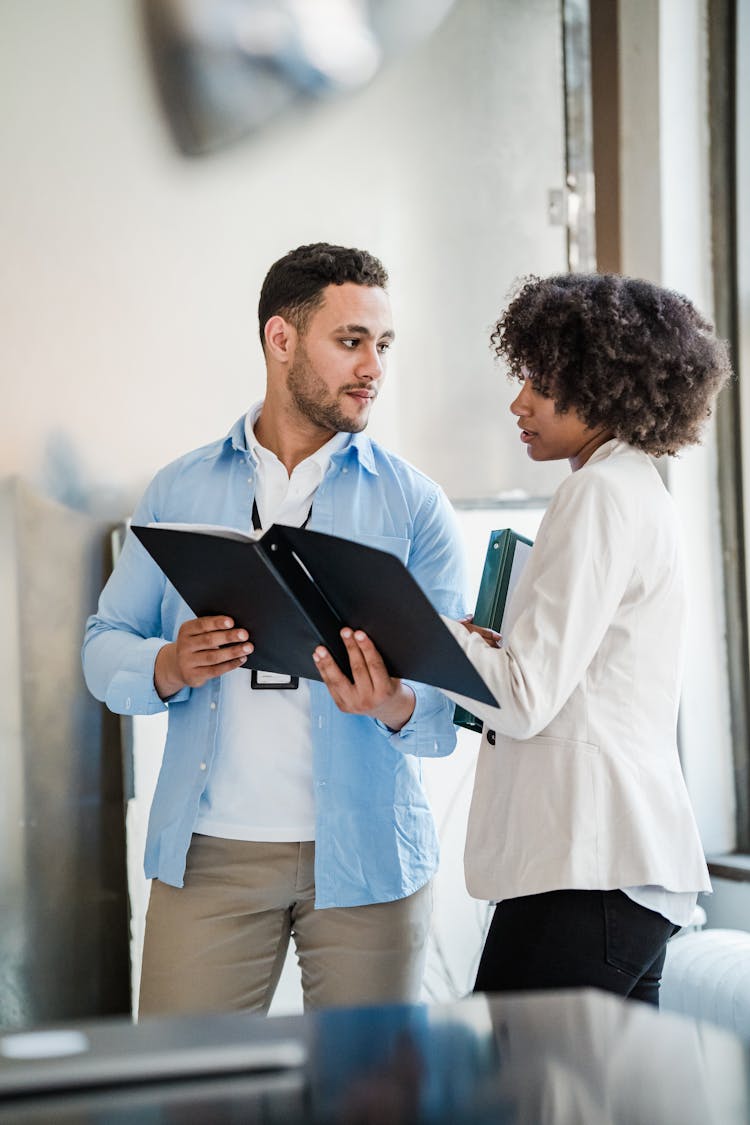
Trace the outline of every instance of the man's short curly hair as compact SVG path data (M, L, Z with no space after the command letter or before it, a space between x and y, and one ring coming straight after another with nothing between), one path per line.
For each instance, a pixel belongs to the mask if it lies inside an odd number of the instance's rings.
M713 400L732 373L727 347L685 296L644 281L611 274L590 275L572 274L545 278L527 277L490 335L496 355L505 359L512 378L529 378L535 390L553 399L560 413L573 409L590 428L610 430L615 436L654 456L673 455L682 447L700 442L702 425L710 415Z
M260 337L264 345L264 327L271 316L279 315L293 324L299 332L303 333L312 314L323 302L323 290L330 285L341 285L348 282L363 286L387 288L388 274L379 259L366 251L324 243L315 243L299 247L289 252L271 266L262 285L258 310Z

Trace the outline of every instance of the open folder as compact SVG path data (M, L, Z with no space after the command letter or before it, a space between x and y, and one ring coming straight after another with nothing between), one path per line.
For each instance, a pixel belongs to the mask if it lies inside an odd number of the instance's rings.
M339 631L345 626L364 630L378 649L390 674L438 687L498 707L497 701L406 567L391 553L328 534L274 524L258 537L232 530L198 525L165 525L133 526L134 533L197 616L228 614L237 626L246 629L255 647L243 667L318 680L322 679L311 656L316 645L325 645L342 670L350 675L349 660Z

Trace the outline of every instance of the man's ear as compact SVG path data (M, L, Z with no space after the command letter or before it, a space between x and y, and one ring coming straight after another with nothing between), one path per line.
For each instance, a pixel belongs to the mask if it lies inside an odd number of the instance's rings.
M273 315L266 323L264 330L264 337L267 354L282 363L286 363L292 358L297 338L297 332L292 324L279 315Z

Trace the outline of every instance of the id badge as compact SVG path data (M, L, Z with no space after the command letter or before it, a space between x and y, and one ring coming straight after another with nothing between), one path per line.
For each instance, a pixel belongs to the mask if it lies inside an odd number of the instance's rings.
M299 684L299 677L286 675L273 672L251 669L251 690L294 690L298 688Z

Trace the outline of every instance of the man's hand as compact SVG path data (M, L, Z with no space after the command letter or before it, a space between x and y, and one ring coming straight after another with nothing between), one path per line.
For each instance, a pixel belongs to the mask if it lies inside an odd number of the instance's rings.
M326 648L318 647L313 654L313 658L338 708L343 712L367 715L378 719L393 730L400 730L412 715L416 702L413 690L397 678L390 677L380 654L364 632L345 628L340 632L348 653L352 672L353 682L341 671Z
M166 699L186 686L201 687L207 680L224 674L243 665L254 647L245 629L234 629L233 619L223 616L207 616L186 621L180 628L176 641L163 646L157 655L154 671L154 683L160 698Z
M502 648L502 635L496 631L486 627L483 627L473 624L473 615L469 615L459 619L459 623L463 625L468 631L478 633L490 647Z

